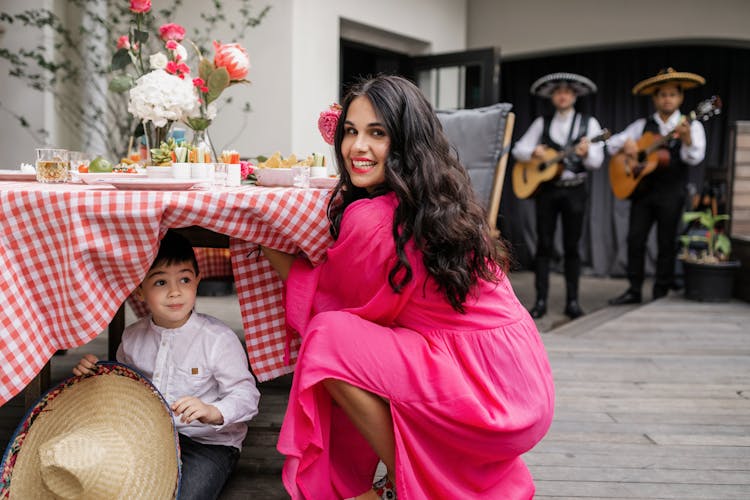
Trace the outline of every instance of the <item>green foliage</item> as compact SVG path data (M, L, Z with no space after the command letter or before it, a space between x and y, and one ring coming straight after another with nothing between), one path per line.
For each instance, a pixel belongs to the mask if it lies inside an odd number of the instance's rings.
M0 24L5 30L6 37L17 31L32 32L30 39L42 40L51 36L50 48L41 43L13 51L0 46L0 58L8 62L10 77L33 89L53 95L58 115L69 130L81 140L81 149L90 149L93 144L104 144L107 156L118 158L126 154L129 139L139 124L127 111L128 90L134 83L135 77L127 72L133 65L143 71L149 61L133 60L125 49L116 50L118 36L129 33L132 14L129 10L129 0L68 0L52 3L52 9L38 8L15 12L0 12ZM247 30L258 25L270 9L267 5L254 15L250 0L234 0L230 12L221 0L213 0L204 4L200 25L186 35L205 53L217 31L230 31L230 38L242 39ZM174 19L184 5L183 0L153 0L152 15L143 16L143 21L133 33L134 40L142 44L142 53L151 54L159 49L158 25L168 22L180 22ZM0 107L41 144L46 142L50 132L44 129L32 130L26 117L10 108L8 103L0 103ZM247 102L243 109L250 109Z
M731 251L731 239L723 232L723 228L717 227L721 225L720 223L729 219L729 215L725 214L720 214L714 215L709 208L704 211L697 211L685 212L683 215L683 222L688 225L696 223L707 231L702 235L691 234L681 236L680 238L683 248L683 252L680 258L691 260L697 260L703 262L716 262L729 259ZM698 242L705 243L706 247L706 251L698 255L693 255L690 251L689 247L692 242Z

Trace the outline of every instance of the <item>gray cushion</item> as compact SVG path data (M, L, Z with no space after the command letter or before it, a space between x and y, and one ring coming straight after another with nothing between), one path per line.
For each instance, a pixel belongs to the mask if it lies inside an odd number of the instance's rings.
M488 206L493 184L495 172L498 160L503 153L502 143L508 114L512 108L512 103L499 103L489 106L480 108L460 110L437 110L437 115L449 140L455 149L461 162L467 169L471 178L472 184L480 202L486 207Z

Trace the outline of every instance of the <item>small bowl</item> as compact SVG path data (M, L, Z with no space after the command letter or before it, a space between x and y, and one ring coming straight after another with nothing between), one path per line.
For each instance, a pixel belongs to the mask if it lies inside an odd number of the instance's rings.
M293 177L291 168L256 168L254 171L257 180L257 184L261 186L293 186Z

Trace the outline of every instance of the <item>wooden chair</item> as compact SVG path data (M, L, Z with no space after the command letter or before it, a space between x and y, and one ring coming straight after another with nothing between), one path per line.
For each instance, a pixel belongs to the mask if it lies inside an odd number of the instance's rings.
M511 111L512 105L508 103L499 103L486 107L453 111L438 110L437 114L450 141L462 163L468 170L474 190L487 212L487 221L494 237L498 237L497 220L509 154L515 116Z

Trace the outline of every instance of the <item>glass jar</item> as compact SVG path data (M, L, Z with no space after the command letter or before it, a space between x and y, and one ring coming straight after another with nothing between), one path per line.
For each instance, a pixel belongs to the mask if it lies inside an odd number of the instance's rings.
M38 182L47 183L63 183L68 181L70 177L69 168L70 168L69 153L66 149L46 148L40 148L36 150L36 178Z

